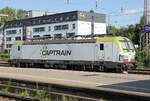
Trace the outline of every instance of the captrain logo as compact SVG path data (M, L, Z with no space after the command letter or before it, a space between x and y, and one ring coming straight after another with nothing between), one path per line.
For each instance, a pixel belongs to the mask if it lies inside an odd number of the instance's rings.
M41 48L40 53L42 58L46 58L46 56L69 56L73 53L72 52L71 50L63 50L59 49L59 50L52 49L48 49L47 46L45 46Z

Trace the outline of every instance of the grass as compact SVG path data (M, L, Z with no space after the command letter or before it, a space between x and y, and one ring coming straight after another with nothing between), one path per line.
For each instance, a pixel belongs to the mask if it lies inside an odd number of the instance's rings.
M145 69L145 67L144 66L141 66L137 67L137 69Z
M54 95L50 94L51 90L51 87L48 86L47 89L43 89L42 87L42 90L37 90L36 91L34 95L33 92L26 89L22 91L16 89L13 93L14 94L14 95L19 96L23 98L31 98L35 100L36 101L42 101L40 100L45 101L79 101L81 100L73 97L72 97L60 95ZM6 88L0 89L0 92L7 93L11 93L13 92L9 92L11 91L11 87L10 89L9 86L4 87ZM109 101L102 98L97 101ZM9 81L8 80L7 85L11 85L11 83L13 82ZM39 86L37 82L36 87L38 89L39 89ZM85 101L84 99L83 101Z
M6 61L7 62L10 58L10 54L8 54L0 53L0 61Z

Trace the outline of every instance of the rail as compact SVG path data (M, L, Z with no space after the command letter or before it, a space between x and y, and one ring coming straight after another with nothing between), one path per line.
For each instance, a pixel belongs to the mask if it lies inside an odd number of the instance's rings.
M52 97L54 101L55 101L57 99L57 101L62 101L63 98L62 97L60 98L61 95L62 96L67 98L71 98L80 99L78 100L74 100L76 101L80 101L80 100L85 101L99 101L99 99L89 97L85 96L74 95L66 93L58 92L57 90L55 91L51 91L51 88L39 85L35 83L33 84L28 82L24 82L12 80L13 81L6 79L0 79L0 91L0 96L11 99L14 99L18 101L18 100L23 101L44 101L49 98L50 100L51 101ZM20 93L23 92L23 94L27 94L23 96L31 96L29 97L23 97L17 96L19 95L16 92ZM5 93L2 93L1 91L4 91L1 88L6 89L7 89L7 93L5 89ZM39 98L37 99L36 100L35 96L40 96L36 98ZM36 95L37 93L39 94L40 92L40 95ZM54 96L56 99L54 100ZM57 97L55 96L59 96L60 97ZM33 96L34 96L34 97L30 97ZM69 100L64 100L67 101ZM39 99L40 98L42 99Z

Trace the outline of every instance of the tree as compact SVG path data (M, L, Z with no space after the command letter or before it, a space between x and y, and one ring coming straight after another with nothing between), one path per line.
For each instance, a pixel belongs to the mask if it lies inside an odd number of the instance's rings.
M3 24L7 21L13 20L15 16L15 14L16 14L14 9L6 7L0 10L1 15L2 14L4 14L8 15L8 17L2 18L1 23Z
M26 10L18 9L17 12L17 17L18 19L22 19L23 15L23 14L25 11Z
M5 14L9 16L4 18L5 17L2 17L1 24L3 25L6 23L4 22L10 21L17 17L19 19L23 18L22 17L22 13L23 15L24 10L21 9L17 10L16 10L12 8L6 7L0 10L0 14Z
M107 26L107 32L108 34L112 34L116 35L116 34L118 30L115 26Z
M94 13L94 10L91 10L88 12L93 13Z

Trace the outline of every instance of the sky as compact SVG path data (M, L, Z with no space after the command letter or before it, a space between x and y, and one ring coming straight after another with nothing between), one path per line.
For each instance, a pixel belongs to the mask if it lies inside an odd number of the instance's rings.
M0 0L0 9L1 9L7 6L16 9L33 10L46 11L58 13L64 12L77 10L82 11L90 11L91 9L95 11L93 12L106 14L106 22L108 25L108 18L110 18L110 24L117 27L126 27L131 24L135 24L139 22L140 18L143 14L144 2L144 0L97 0L98 7L96 9L96 0L69 0L69 4L67 4L67 0Z

